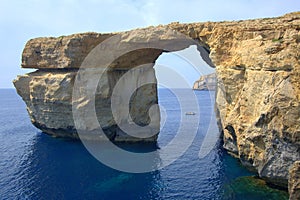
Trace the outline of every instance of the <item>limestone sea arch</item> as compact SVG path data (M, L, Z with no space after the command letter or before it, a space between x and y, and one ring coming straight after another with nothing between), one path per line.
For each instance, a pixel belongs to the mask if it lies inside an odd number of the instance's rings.
M138 45L139 39L146 39L150 44L159 43L174 44L174 38L161 30L171 30L187 36L198 42L201 55L208 64L215 66L218 82L216 96L216 102L218 122L223 133L224 147L240 159L243 164L250 168L257 170L259 175L272 183L286 187L288 178L288 171L295 161L300 159L299 146L300 128L299 124L300 116L300 84L299 79L300 65L299 61L300 23L300 13L296 12L275 18L270 18L228 22L174 23L167 25L134 30L125 32L101 34L97 33L85 33L55 38L38 38L28 41L24 49L22 57L22 68L37 68L37 71L19 77L13 82L19 94L26 103L32 123L46 133L61 136L76 137L72 115L72 88L76 74L85 56L97 45L112 36L119 35L121 43ZM124 55L115 60L102 83L105 87L99 88L99 100L98 109L105 113L110 99L111 87L115 82L128 68L146 63L154 63L157 58L163 51L162 49L144 48ZM143 124L149 122L148 111L149 106L157 102L156 86L151 85L135 95L140 97L133 101L133 105L141 105L133 118L140 119L134 122ZM110 115L99 119L106 129L107 135L119 141L129 141L134 139L119 132ZM185 48L192 44L177 42L173 51ZM148 73L154 75L153 70L150 66ZM157 134L148 140L156 140ZM138 99L143 101L142 105Z

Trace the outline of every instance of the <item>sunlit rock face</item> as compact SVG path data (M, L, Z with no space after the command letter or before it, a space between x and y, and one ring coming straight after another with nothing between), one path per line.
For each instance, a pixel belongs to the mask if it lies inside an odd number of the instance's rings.
M159 108L154 106L157 102L157 91L155 83L144 87L133 95L129 105L132 122L144 126L150 123L149 137L138 138L127 135L119 129L116 123L125 119L113 119L110 107L111 96L115 85L125 73L139 65L148 64L144 72L136 74L133 82L137 83L146 80L152 82L156 82L153 65L160 54L166 51L174 51L184 49L193 43L181 37L174 37L182 34L194 40L203 59L211 66L216 68L217 83L216 100L216 111L220 129L223 133L224 147L232 154L239 158L244 165L257 171L260 176L272 183L287 187L289 169L296 160L300 160L300 107L299 103L300 93L300 56L299 52L300 44L300 12L273 18L226 22L190 23L186 24L174 23L163 26L151 27L124 32L107 34L89 33L78 34L55 38L38 38L30 40L26 45L22 57L22 68L37 68L36 72L20 76L13 82L19 94L27 104L27 108L33 124L44 132L57 136L77 137L77 131L74 125L72 110L75 101L79 110L90 104L89 100L81 99L74 99L73 94L74 81L77 73L84 60L91 50L108 39L118 36L117 45L108 44L101 49L105 52L112 52L103 58L113 58L114 62L110 63L107 71L103 72L95 92L95 108L99 123L103 127L109 139L119 141L156 141L159 128ZM133 45L139 48L118 57L114 54L124 50L129 45ZM83 129L92 129L98 126L91 120L90 124L78 124ZM106 65L106 59L102 59L102 64L88 66L87 68L100 69ZM132 81L123 80L124 90L131 87ZM119 114L123 115L122 109ZM162 48L153 48L158 46Z

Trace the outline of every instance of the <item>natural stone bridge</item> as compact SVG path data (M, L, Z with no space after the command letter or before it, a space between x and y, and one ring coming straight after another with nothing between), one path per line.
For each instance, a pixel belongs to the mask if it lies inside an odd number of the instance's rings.
M123 80L124 88L131 87L125 84L147 81L155 83L155 74L153 68L155 61L162 52L182 50L195 43L203 59L211 66L216 68L218 83L216 95L216 111L220 128L223 133L224 147L231 153L239 158L244 165L257 171L260 176L273 183L287 187L288 171L295 161L300 159L300 107L299 103L300 95L300 43L300 12L276 18L259 19L242 21L193 23L187 24L174 23L163 26L151 27L118 33L101 34L95 33L85 33L55 38L38 38L30 40L26 45L22 57L22 68L37 68L37 71L18 77L14 82L17 92L27 104L27 108L33 124L44 132L52 135L59 136L77 137L72 112L72 103L88 121L89 116L85 116L84 109L92 101L85 98L72 99L74 81L80 65L88 73L82 76L88 80L98 73L92 70L109 66L106 71L101 71L102 76L99 81L98 87L94 90L95 96L95 108L98 119L106 134L113 141L151 141L156 140L159 129L159 120L150 121L150 119L159 119L159 110L156 106L150 113L148 108L157 103L157 90L155 84L148 84L137 90L130 99L130 113L133 121L137 124L143 126L150 123L149 136L140 138L129 136L118 128L117 121L124 118L114 119L110 110L111 96L115 85L123 74L134 67L146 64L140 74L136 74L134 80ZM91 50L104 42L98 51L103 53L98 60L88 61L84 60ZM92 130L96 126L92 123L77 124L82 130ZM130 47L137 47L133 50L121 55ZM115 38L110 43L104 43L111 38ZM81 85L78 90L85 88ZM121 116L123 111L119 111Z

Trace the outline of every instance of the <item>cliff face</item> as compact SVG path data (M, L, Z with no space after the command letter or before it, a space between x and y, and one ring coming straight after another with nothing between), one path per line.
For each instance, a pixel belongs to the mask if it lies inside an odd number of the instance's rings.
M175 37L176 33L181 33L196 41L201 55L208 64L216 68L217 80L216 103L218 119L220 129L223 133L224 147L241 160L243 164L257 171L260 176L272 183L287 187L289 169L296 160L300 160L300 100L300 56L299 52L300 44L300 12L274 18L227 22L214 22L183 24L175 23L164 26L152 27L125 32L108 34L87 33L55 38L39 38L31 40L26 44L22 57L22 68L38 68L36 72L18 77L14 82L19 94L27 104L27 108L33 124L45 132L54 135L76 137L76 131L73 120L72 111L72 92L75 76L86 55L96 46L107 39L117 35L117 45L106 44L102 46L103 52L111 52L102 59L103 63L88 68L100 68L106 65L106 58L114 57L114 62L109 64L109 71L105 72L100 80L96 95L96 110L99 121L106 130L106 134L112 139L121 141L142 140L125 135L118 128L109 108L113 87L122 75L134 67L148 62L148 68L133 78L135 84L144 80L149 80L155 84L147 86L137 93L131 102L131 114L135 123L140 124L149 124L149 108L158 101L155 83L155 76L152 68L155 61L160 54L165 51L174 51L183 49L194 43L180 37ZM151 129L150 140L156 140L160 120L156 120ZM139 48L119 57L114 53L124 51L129 45L133 45ZM91 102L80 99L76 99L78 110ZM94 123L87 126L82 126L82 129L93 129ZM152 115L159 115L159 109L152 109ZM124 85L124 88L132 86Z
M289 183L289 187L290 199L292 200L296 200L300 199L300 161L296 161L292 167L291 166L290 172Z
M195 81L194 86L193 84L193 89L196 90L215 90L217 85L216 78L216 74L214 73L210 74L201 76L199 80Z

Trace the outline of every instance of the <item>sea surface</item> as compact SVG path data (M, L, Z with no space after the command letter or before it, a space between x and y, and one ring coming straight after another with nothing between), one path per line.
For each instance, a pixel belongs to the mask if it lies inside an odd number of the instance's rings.
M164 200L207 199L241 199L245 200L266 199L288 199L287 192L270 187L239 164L238 160L228 155L221 147L222 145L220 141L213 147L211 152L201 160L198 155L200 148L206 134L209 134L208 127L212 118L211 113L212 106L210 93L206 91L194 91L199 103L200 111L194 115L186 116L192 118L200 114L200 123L193 126L198 126L197 134L192 144L184 154L172 164L160 170L146 173L125 173L108 167L97 160L89 153L81 142L69 139L55 138L42 133L31 124L27 113L25 104L13 89L1 89L0 94L0 199L96 199L111 200L115 199L142 200L160 199ZM176 134L181 117L180 103L174 94L166 89L159 89L159 104L164 107L167 117L159 137L157 148L162 148L170 142ZM125 144L123 147L137 152L151 149L154 146L136 144L136 145ZM190 97L186 97L187 102Z

